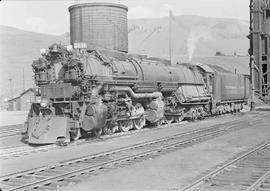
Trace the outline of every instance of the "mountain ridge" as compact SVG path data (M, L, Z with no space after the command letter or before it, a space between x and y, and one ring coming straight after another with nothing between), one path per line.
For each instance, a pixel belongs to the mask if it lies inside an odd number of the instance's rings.
M223 67L229 66L232 71L234 66L231 62L237 63L236 68L243 73L247 73L248 67L247 59L234 57L227 59L221 57L209 58L214 56L217 51L221 52L227 55L231 55L235 52L240 55L247 55L249 43L246 37L249 31L247 21L240 20L229 18L212 18L193 15L185 15L181 16L174 16L173 23L173 40L172 45L174 61L186 61L193 60L197 62L201 60L204 62L210 62L214 63L220 61ZM33 74L31 66L33 60L38 59L40 48L46 48L55 42L61 42L64 44L69 44L69 39L67 33L58 36L49 34L37 33L31 31L21 30L11 26L6 26L0 25L0 65L1 69L0 88L0 95L5 96L10 95L9 83L8 79L12 78L14 96L22 91L22 77L23 69L25 74L26 88L34 86L32 78ZM128 21L129 33L129 53L134 54L142 54L152 57L169 58L169 17L163 17L161 18L131 19ZM198 57L206 57L209 59L198 59Z

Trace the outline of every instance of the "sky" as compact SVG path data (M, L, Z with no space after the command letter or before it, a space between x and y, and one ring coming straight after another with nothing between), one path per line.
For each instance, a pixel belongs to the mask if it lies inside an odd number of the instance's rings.
M2 0L0 3L0 25L5 25L36 32L59 35L69 31L69 16L68 7L77 2L81 3L101 1L101 0L47 0ZM245 20L249 20L249 0L103 0L101 2L111 2L123 4L129 7L128 16L129 19L163 17L168 15L169 10L173 10L173 15L196 15L221 18L235 18Z

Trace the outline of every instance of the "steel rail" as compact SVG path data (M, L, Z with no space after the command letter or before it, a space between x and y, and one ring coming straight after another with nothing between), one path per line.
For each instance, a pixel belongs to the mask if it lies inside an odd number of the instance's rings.
M6 191L22 190L30 188L37 188L41 186L46 185L69 178L75 177L81 174L104 168L107 166L112 166L116 164L120 164L127 161L136 159L149 155L156 153L162 154L165 150L176 149L180 149L197 143L202 141L217 137L218 135L222 135L227 132L231 132L231 130L235 130L239 128L236 124L227 127L215 128L211 128L205 131L205 134L199 131L196 133L191 134L190 133L191 137L186 137L182 135L178 137L174 136L169 137L146 142L134 145L111 151L99 154L87 156L53 165L40 168L34 169L20 173L18 173L0 178L1 183L6 183L10 180L18 178L25 176L33 176L39 172L41 173L46 170L59 172L61 174L50 177L44 178L34 182L28 183L11 188ZM99 156L101 160L103 156L103 162L99 163L95 163L95 161L92 165L90 160L99 160ZM74 168L73 164L78 167L74 170L65 170L61 172L64 168ZM89 167L85 166L85 165L89 159L90 164ZM135 155L134 152L138 152ZM109 160L106 159L109 157ZM83 166L79 165L83 164Z
M267 172L259 179L254 183L247 189L245 190L248 191L255 191L266 179L270 177L270 170Z
M79 141L69 143L67 146L71 147L73 146L77 146L81 144L85 144L99 142L112 139L130 135L133 134L140 133L148 131L159 130L163 128L172 128L181 125L183 125L181 121L180 123L167 124L159 126L158 128L150 129L146 128L138 130L131 131L118 133L111 135L106 135L100 136L102 137L98 139L96 138L92 138L77 140ZM48 145L36 147L23 146L5 149L0 150L0 159L3 158L8 158L14 156L18 157L20 155L24 156L27 154L34 152L40 151L44 151L44 149L61 149L62 147L56 144L50 144L52 145ZM229 125L239 121L239 122L244 120L242 119L236 119L238 120L226 122L218 124L215 124L209 127L198 129L195 130L177 134L175 136L182 135L203 131L213 127L217 127L221 125L225 125L225 124ZM18 148L18 150L15 149Z
M265 148L270 145L270 141L268 140L259 145L247 152L243 154L232 160L231 160L215 170L206 175L194 182L188 185L182 189L180 190L185 191L190 191L197 190L199 186L201 186L202 185L213 177L214 177L219 174L225 169L231 165L234 164L239 161L247 157L252 154Z
M11 125L7 126L1 126L0 129L0 138L4 138L10 136L16 135L20 133L21 131L21 127L23 126L19 125Z

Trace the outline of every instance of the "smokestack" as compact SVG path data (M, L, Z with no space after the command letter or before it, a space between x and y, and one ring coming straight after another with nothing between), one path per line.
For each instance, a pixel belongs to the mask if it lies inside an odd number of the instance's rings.
M171 10L169 12L169 57L170 63L172 66L172 22L173 14Z

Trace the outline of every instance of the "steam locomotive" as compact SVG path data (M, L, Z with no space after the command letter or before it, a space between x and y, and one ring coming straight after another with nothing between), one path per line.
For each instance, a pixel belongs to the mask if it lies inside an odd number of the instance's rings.
M125 132L134 129L141 129L147 124L157 125L164 123L180 122L185 119L195 120L202 119L206 116L239 111L247 101L249 97L249 79L242 75L228 72L221 68L213 66L200 64L182 64L178 63L174 65L165 60L136 55L123 54L104 50L88 50L83 43L77 43L74 47L57 44L52 45L41 53L41 57L32 64L36 86L40 86L41 99L40 103L33 103L29 112L26 124L27 133L30 144L43 144L61 142L68 142L90 134L98 136L102 134L109 135L119 131Z

